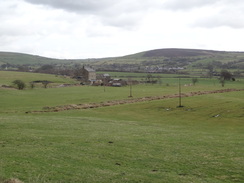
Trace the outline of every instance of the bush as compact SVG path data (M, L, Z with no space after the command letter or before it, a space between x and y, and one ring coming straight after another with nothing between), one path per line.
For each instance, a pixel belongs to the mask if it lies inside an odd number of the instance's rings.
M20 80L16 80L12 82L14 83L13 84L17 86L19 90L23 90L26 86L24 82Z
M224 80L230 80L232 77L232 75L229 71L225 70L221 70L220 77Z

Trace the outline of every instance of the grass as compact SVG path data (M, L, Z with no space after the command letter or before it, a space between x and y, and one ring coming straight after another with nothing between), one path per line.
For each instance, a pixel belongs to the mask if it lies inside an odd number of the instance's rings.
M176 100L161 101L88 110L46 114L1 116L1 170L1 176L8 177L16 177L26 182L31 182L35 179L44 182L241 182L243 178L243 127L241 117L241 108L243 93L230 93L226 98L240 100L227 103L233 110L228 112L228 106L220 109L219 105L226 104L224 94L213 96L200 96L185 99L185 103L192 108L175 108ZM207 100L212 102L211 107L207 108L199 104ZM221 113L219 119L212 116ZM121 111L116 113L113 111Z
M49 74L32 73L28 72L23 72L5 71L0 71L0 86L3 85L12 85L12 82L17 79L20 79L27 84L33 81L42 80L47 80L57 84L61 84L68 83L73 84L77 83L77 82L69 78L68 78L61 76L57 76Z
M114 100L128 99L130 88L128 87L106 87L104 93L104 87L78 86L73 87L53 88L41 88L27 89L22 91L9 89L0 89L0 95L2 96L0 106L0 113L5 112L11 113L15 113L24 112L32 110L40 110L44 107L49 106L65 105L70 104L75 104L99 102ZM158 85L139 85L133 86L132 90L132 94L134 98L138 98L148 96L157 96L168 95L178 93L178 79L168 79L169 86L166 86L166 84ZM220 85L214 85L211 81L207 80L206 81L202 80L194 86L184 86L184 84L190 83L190 80L182 80L182 93L188 93L194 91L203 91L223 89ZM232 88L235 84L235 88L241 88L243 83L244 82L239 82L234 83L230 82L230 83L226 85Z
M45 182L55 183L66 182L131 182L200 183L226 183L243 182L244 178L244 136L243 115L244 91L196 96L182 99L183 108L177 108L178 99L172 99L121 105L94 109L63 111L65 112L50 113L25 114L25 110L36 110L46 106L77 103L98 102L110 100L128 98L129 87L115 88L107 87L105 93L102 87L83 87L26 89L22 91L14 90L0 89L1 96L0 111L0 180L8 179L12 177L20 179L26 183ZM177 79L172 79L169 86L161 85L143 85L133 86L133 90L136 97L172 94L177 93ZM183 87L183 92L223 89L218 85L212 84L212 80L201 80L196 86ZM243 88L243 81L226 83L233 88ZM182 79L183 85L189 81Z
M131 78L131 77L136 79L137 80L144 79L144 80L146 79L148 75L152 75L154 78L152 79L156 79L160 78L164 79L173 78L185 77L189 77L189 75L185 75L181 74L182 75L176 74L170 74L154 73L140 73L124 72L106 72L107 73L113 78L121 78L126 79ZM100 72L102 71L96 73L100 74L104 74L105 72Z

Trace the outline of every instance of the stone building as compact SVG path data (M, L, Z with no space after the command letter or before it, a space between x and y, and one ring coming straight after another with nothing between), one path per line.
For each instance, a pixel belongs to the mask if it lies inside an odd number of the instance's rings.
M83 82L90 83L94 83L92 82L96 81L96 71L92 68L87 66L83 66L81 70L81 76L82 76L81 78Z

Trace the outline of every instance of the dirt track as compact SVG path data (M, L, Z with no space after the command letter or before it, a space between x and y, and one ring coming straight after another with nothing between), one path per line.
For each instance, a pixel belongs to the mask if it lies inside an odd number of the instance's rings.
M121 100L108 101L99 103L78 104L74 104L66 105L51 107L44 107L42 111L29 111L25 113L35 113L52 112L56 112L68 110L83 109L99 108L100 107L112 106L124 104L128 104L140 102L150 101L157 100L161 100L171 98L176 98L180 96L177 94L173 94L173 95L157 96L138 98L133 98ZM244 89L221 89L223 90L207 91L200 91L187 93L183 93L182 92L181 97L189 97L193 96L209 94L220 93L230 92L239 91L244 91Z

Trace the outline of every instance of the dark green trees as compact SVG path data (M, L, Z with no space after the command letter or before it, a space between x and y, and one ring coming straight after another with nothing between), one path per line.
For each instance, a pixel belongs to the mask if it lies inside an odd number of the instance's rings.
M16 80L12 82L14 83L12 84L16 85L19 90L23 90L26 86L26 84L21 80Z

